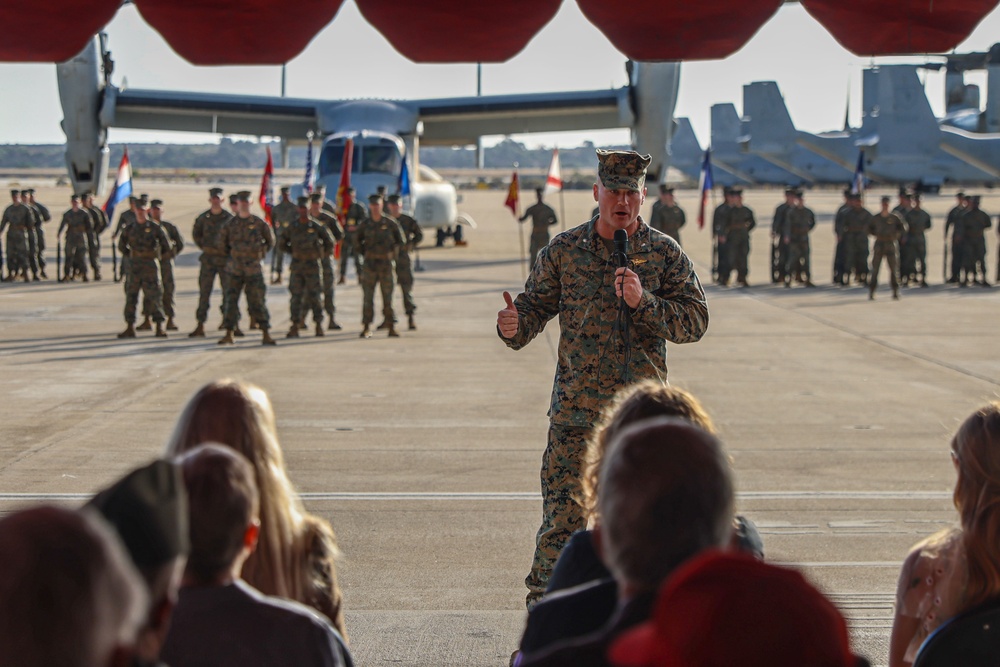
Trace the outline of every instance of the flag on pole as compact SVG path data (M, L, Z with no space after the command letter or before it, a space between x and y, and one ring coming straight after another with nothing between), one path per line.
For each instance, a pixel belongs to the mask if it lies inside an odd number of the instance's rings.
M307 134L308 141L304 180L303 185L304 191L307 193L311 193L313 189L313 145L314 133L310 130Z
M403 156L402 165L397 185L397 190L398 194L404 197L409 196L411 192L409 171L407 161L405 156Z
M544 188L544 194L561 191L563 187L563 182L561 178L561 173L558 148L555 148L553 153Z
M510 209L515 217L518 215L519 205L519 180L517 171L515 169L512 175L512 179L504 205Z
M349 191L351 186L351 176L353 156L353 138L348 138L345 143L342 163L341 176L336 198L336 207L337 215L341 222L344 222L348 210L353 203L353 201Z
M699 188L701 193L698 217L698 226L700 230L704 227L707 202L709 194L714 186L714 181L712 171L710 153L711 148L707 148L704 155L699 182Z
M273 162L270 147L266 147L267 155L267 159L265 169L262 178L259 196L259 204L264 212L266 221L272 224L271 213L273 205L272 191L273 171Z
M864 150L860 149L859 155L851 186L851 194L863 194L865 186L864 155Z
M109 220L112 219L114 210L117 205L131 196L133 191L132 182L132 174L126 146L118 171L114 186L106 202L102 207Z

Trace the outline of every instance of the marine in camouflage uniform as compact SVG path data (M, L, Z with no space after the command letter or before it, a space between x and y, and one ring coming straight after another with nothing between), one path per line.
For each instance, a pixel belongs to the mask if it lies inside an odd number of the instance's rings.
M787 248L788 258L784 273L785 277L784 282L786 288L790 287L794 276L807 287L815 287L811 279L810 252L809 234L816 225L815 216L812 210L804 206L803 193L799 191L794 191L794 204L787 211L785 217L785 224L782 236Z
M374 295L376 284L380 287L382 296L384 321L388 324L388 337L395 337L399 335L394 326L394 316L392 304L392 294L394 283L394 261L404 243L403 233L398 223L392 218L382 214L382 200L380 195L370 195L369 200L370 215L359 225L357 233L357 248L364 258L362 267L361 282L363 290L362 338L371 337L370 325L374 318Z
M532 229L530 239L529 255L530 267L533 267L536 261L538 252L550 242L549 227L557 223L557 218L554 210L543 201L544 193L543 188L535 188L537 202L528 208L518 220L522 223L530 217L532 221Z
M333 235L325 225L311 216L308 208L310 200L306 197L300 197L296 206L297 220L281 227L276 245L292 256L289 281L291 319L292 323L287 338L298 337L301 324L305 318L305 308L311 306L315 323L315 336L323 336L323 313L321 297L321 259L333 254L334 242ZM316 208L321 207L317 199Z
M980 197L976 195L969 198L969 208L962 217L963 275L960 286L967 286L971 282L985 287L989 286L986 274L986 255L985 230L993 226L990 216L980 209Z
M729 187L723 188L724 200L714 211L712 227L715 241L715 262L714 277L718 285L726 285L723 279L724 275L727 281L731 271L729 260L729 254L725 240L725 229L728 216L734 198Z
M126 301L124 311L124 318L128 327L117 337L122 338L134 338L136 335L134 326L140 288L149 300L152 319L156 324L156 337L167 337L163 327L162 287L159 257L170 250L170 241L163 229L148 217L144 203L138 202L134 209L136 221L126 226L118 238L118 248L123 257L129 257L128 272L125 282Z
M957 201L956 206L949 211L944 228L945 242L946 244L949 228L952 232L951 243L951 254L950 271L947 277L947 283L959 283L963 259L962 230L961 218L968 209L968 201L964 193L960 191L956 195Z
M784 190L785 201L776 208L772 219L771 236L771 277L772 283L781 283L785 282L789 250L785 232L785 217L789 209L794 206L797 189L789 187Z
M899 299L899 241L905 232L904 224L897 214L889 211L889 197L882 197L882 209L880 213L872 216L868 224L868 234L875 237L875 242L873 247L872 266L869 287L869 299L872 300L877 287L879 269L883 258L885 258L889 269L893 299Z
M356 200L354 188L349 188L348 193L352 202L345 213L343 226L345 237L342 243L339 268L340 272L338 284L345 284L348 259L353 258L356 274L361 280L363 265L363 257L358 248L358 225L369 216L363 205Z
M33 259L37 264L41 278L48 278L45 272L46 262L44 256L44 252L46 248L44 234L43 223L51 221L51 215L47 207L36 201L34 196L35 190L31 188L22 191L22 201L31 209L34 219L35 253Z
M857 194L848 194L848 208L841 217L840 226L837 230L838 240L842 239L845 250L845 255L842 284L849 284L853 272L856 283L867 284L869 272L868 265L869 246L868 237L868 229L871 218L871 213L861 205L861 196Z
M396 274L402 296L404 311L408 318L408 330L416 330L415 317L416 306L412 294L414 278L410 254L420 243L423 239L423 233L417 221L409 215L402 212L401 203L401 196L395 194L389 196L387 200L390 215L397 220L402 230L405 243L400 250L396 259Z
M118 222L112 235L112 240L119 239L124 231L137 220L135 211L137 204L141 203L144 208L148 205L147 195L140 195L139 197L129 196L129 209L121 213ZM127 281L130 274L129 270L129 266L130 259L126 256L122 256L119 275L123 281ZM125 288L126 292L128 288L126 284Z
M660 184L660 197L653 205L649 222L649 226L671 237L681 246L680 230L686 223L686 213L677 205L674 195L674 188L669 187L665 184Z
M327 312L329 324L328 329L333 330L339 330L343 328L335 321L335 279L333 261L336 243L344 240L344 234L333 212L325 207L329 202L323 199L322 191L309 196L309 215L320 223L327 231L334 240L334 244L328 249L324 249L321 257L322 279L323 309ZM304 325L304 318L311 301L307 300L301 312L303 320L299 320L300 327ZM322 319L316 320L314 315L314 319L318 326Z
M12 203L7 206L0 221L0 233L7 229L6 243L8 275L7 280L13 281L19 276L23 277L25 282L29 282L28 271L31 264L29 260L30 244L29 239L34 220L33 216L29 208L21 203L21 197L20 190L10 190ZM34 280L38 280L37 269L33 269Z
M926 280L927 272L926 255L927 251L926 240L926 231L930 229L932 225L931 217L921 206L921 199L919 194L915 194L912 198L912 207L906 214L904 221L906 227L905 242L905 252L907 260L903 265L903 284L907 285L910 281L917 282L922 287L928 287Z
M750 250L750 232L755 228L756 224L753 211L742 204L742 189L732 189L732 202L723 221L724 227L723 241L727 249L729 257L729 269L737 271L737 281L741 286L748 287L748 262ZM728 284L730 272L722 273L722 285Z
M167 318L166 325L167 330L178 330L174 321L175 313L175 300L174 259L183 251L184 241L177 227L170 222L162 219L163 202L158 198L151 201L150 213L151 219L162 227L170 242L170 249L162 254L160 261L163 290L163 309ZM143 308L147 308L148 302Z
M100 235L109 227L109 222L107 214L99 207L94 206L93 193L86 191L81 195L82 199L82 208L88 213L91 218L92 224L94 231L93 241L89 248L89 257L90 263L94 276L94 280L101 281L101 263L100 256L101 250Z
M93 241L94 233L92 219L88 212L82 209L80 205L81 199L78 195L71 195L71 208L64 213L59 227L57 231L57 241L60 234L65 230L65 262L63 280L73 280L79 274L84 282L88 282L87 267L87 260L90 246Z
M246 291L248 311L262 332L262 344L267 345L277 344L270 335L269 314L266 304L266 288L261 261L276 243L271 225L250 213L250 191L237 192L239 214L223 226L220 236L220 247L224 248L229 257L226 266L225 317L224 322L225 336L219 341L220 345L233 344L234 331L239 319L238 302L241 292Z
M276 236L280 238L282 229L298 219L297 205L290 200L290 188L286 186L280 189L281 201L272 207L271 216ZM280 243L275 246L272 257L272 284L281 284L284 265L284 251Z
M585 526L584 512L579 504L582 461L592 429L618 390L645 378L667 382L666 342L683 343L699 341L709 325L705 295L692 264L674 240L648 227L639 215L645 174L650 158L630 151L598 151L599 165L595 196L602 209L600 216L556 236L542 252L521 293L513 302L505 292L508 306L497 314L497 332L507 346L518 351L541 333L547 322L558 315L560 331L557 363L550 406L548 440L541 467L543 510L531 571L525 581L529 591L527 599L529 609L544 593L553 565L571 534ZM628 269L615 269L613 231L624 228L629 234ZM621 311L629 320L633 336L628 356L621 335L613 335L612 326ZM630 211L623 215L614 213L624 198ZM623 299L628 306L622 311L620 305ZM631 359L624 369L623 359Z
M224 304L227 278L225 268L228 261L228 254L222 244L222 232L233 216L223 208L222 188L211 188L209 191L211 208L203 212L195 219L192 231L193 242L201 249L202 253L199 258L199 300L196 312L197 327L188 337L205 337L204 324L207 318L212 290L217 275L223 297L220 309L225 318L225 308Z

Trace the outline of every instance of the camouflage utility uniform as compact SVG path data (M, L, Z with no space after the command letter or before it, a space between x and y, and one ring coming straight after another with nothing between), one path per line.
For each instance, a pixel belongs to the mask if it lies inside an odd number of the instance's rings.
M226 267L226 285L224 303L225 313L224 328L231 331L235 329L239 319L238 303L240 294L245 289L249 313L264 332L269 329L269 315L266 305L266 289L261 262L265 255L275 244L275 237L270 225L257 216L251 215L245 218L236 216L223 226L220 236L220 246L224 248L228 256Z
M532 229L530 239L529 257L530 267L534 267L538 252L548 244L550 240L549 227L557 223L557 218L554 209L542 202L538 202L527 209L520 219L521 223L530 217L532 221Z
M296 204L286 199L283 199L271 209L271 219L273 223L276 237L280 237L283 229L298 219L298 212ZM272 262L272 272L276 273L275 283L280 283L284 267L284 250L280 243L274 247Z
M905 245L901 250L905 256L905 262L901 257L901 277L918 280L922 285L926 285L927 268L926 261L926 239L925 232L931 228L932 222L929 214L923 209L914 207L907 212L904 221L906 226Z
M715 263L715 278L721 285L724 276L727 282L731 271L727 242L721 239L725 236L726 223L731 206L725 202L717 206L713 214L713 230L716 242Z
M173 259L182 252L184 245L183 239L177 227L168 221L162 220L158 224L162 227L170 242L170 248L161 255L160 263L163 292L162 301L165 315L171 319L175 317L175 302L174 297L175 293L174 266ZM148 303L144 303L144 312L149 314Z
M809 234L816 224L814 213L810 208L793 206L786 211L782 239L787 239L787 262L784 272L784 281L786 286L790 286L792 279L797 276L807 284L811 285L810 247Z
M871 217L868 227L868 234L875 237L872 255L872 267L870 276L869 293L873 295L877 287L879 271L883 257L885 258L890 272L890 283L894 297L898 297L899 285L899 240L905 232L904 224L894 212L886 215L880 213Z
M323 309L326 313L331 324L335 321L335 280L333 258L336 242L344 240L345 235L334 214L323 208L317 220L334 242L329 248L325 248L321 256ZM302 315L305 316L306 308L302 308ZM306 301L306 307L311 303ZM318 324L321 319L315 320Z
M118 248L123 257L129 257L128 272L125 282L126 300L123 319L130 325L135 323L139 291L142 290L150 305L150 315L153 321L159 324L164 320L160 263L159 258L170 250L170 241L163 229L151 219L147 219L144 223L134 222L128 225L119 237Z
M403 232L404 244L400 249L396 259L396 274L402 297L405 314L409 316L415 315L416 307L412 293L414 281L410 252L423 240L423 232L415 219L409 215L402 213L397 220Z
M965 279L969 278L970 273L975 281L977 275L980 271L984 283L986 280L986 253L985 230L991 228L992 222L989 215L978 208L969 208L961 218L962 232L963 259L962 268L966 274Z
M963 205L959 205L952 208L947 215L944 231L946 238L950 227L952 233L951 242L951 260L949 268L950 273L947 279L948 283L956 283L959 281L964 257L963 258L964 250L962 240L962 224L961 220L968 208Z
M384 214L377 222L368 217L359 225L356 238L358 251L363 255L361 282L363 290L363 305L362 324L366 326L372 323L374 316L374 292L377 283L380 288L383 300L383 314L386 322L393 322L392 292L394 285L394 262L399 250L404 244L403 233L398 223L392 218Z
M526 580L530 601L542 595L556 559L573 532L585 527L584 513L578 503L582 462L590 432L615 394L630 383L650 378L667 383L667 342L684 343L699 341L708 327L708 311L704 292L690 260L674 240L650 228L640 219L636 232L629 239L629 266L638 274L645 290L638 307L630 312L633 335L629 368L621 368L625 350L620 337L608 337L620 307L613 283L615 268L609 244L596 233L596 218L558 235L542 250L523 291L514 301L519 317L518 331L512 338L501 338L510 349L521 349L543 330L547 322L558 315L560 331L557 363L549 412L548 440L541 467L543 510L532 568Z
M669 206L659 201L655 201L653 207L649 224L652 228L658 230L674 239L681 246L681 242L679 230L686 224L686 216L683 210L676 204Z
M730 207L724 221L724 235L726 239L725 244L729 255L728 265L730 270L735 269L737 273L737 281L742 284L747 282L748 268L748 261L750 250L750 232L755 228L756 224L753 211L744 205ZM729 271L721 275L723 283L727 283L729 279Z
M33 224L33 217L28 207L20 203L11 203L4 211L0 227L0 232L7 227L6 245L8 273L11 279L22 272L26 281L28 269L33 265L29 261L29 253L30 247L29 238ZM37 269L33 269L33 273L37 273Z
M130 208L121 214L117 225L113 233L113 238L120 239L125 230L132 224L136 222L136 215ZM120 275L123 279L126 283L130 274L129 269L130 260L127 256L123 255L121 259ZM127 283L124 289L128 290Z
M100 272L101 262L100 258L101 248L100 235L109 227L109 221L107 215L100 207L92 206L89 207L85 206L81 208L86 211L91 218L94 231L93 240L89 248L89 257L90 265L94 273L94 278L100 280Z
M225 269L229 256L222 243L222 231L233 218L229 212L222 210L217 215L208 210L198 216L195 220L192 233L194 243L201 249L199 277L199 300L196 312L196 320L201 325L207 320L211 293L217 274L224 303L227 283ZM225 303L219 308L225 318ZM239 317L237 312L237 322Z
M849 207L844 213L841 223L842 227L837 230L844 242L845 252L844 272L842 277L844 284L849 284L852 272L857 282L862 283L867 282L869 272L868 267L869 246L868 239L868 228L871 221L871 213L863 207L857 209Z
M46 246L44 234L43 224L51 220L51 214L46 206L36 201L28 205L35 215L36 257L40 272L44 275L46 264L44 253Z
M785 222L787 213L792 207L789 203L785 202L776 207L773 217L771 230L772 242L771 264L772 270L772 283L780 283L785 281L789 250L785 232L786 226Z
M94 234L92 218L82 207L76 210L69 209L64 213L57 233L57 237L65 230L65 262L64 275L68 280L72 275L79 274L87 281L87 263L89 248L93 242Z
M315 219L311 218L305 222L297 220L282 227L275 246L292 256L288 288L291 295L290 302L290 312L293 325L301 324L305 319L307 307L312 307L315 323L320 324L323 320L323 312L321 294L321 264L322 258L333 252L334 244L333 237L328 228Z

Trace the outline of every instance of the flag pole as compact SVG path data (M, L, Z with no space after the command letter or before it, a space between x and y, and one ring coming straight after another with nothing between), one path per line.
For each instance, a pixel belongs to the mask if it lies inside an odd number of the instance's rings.
M513 163L515 176L518 182L518 196L515 205L515 210L514 219L517 224L519 236L522 280L526 280L526 255L523 224L520 221L521 212L520 209L520 199L519 194L520 186L518 170L519 165L517 161Z

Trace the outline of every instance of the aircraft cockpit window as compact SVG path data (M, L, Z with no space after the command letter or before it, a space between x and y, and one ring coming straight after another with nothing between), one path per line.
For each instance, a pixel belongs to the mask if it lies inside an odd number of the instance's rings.
M368 145L364 147L362 155L362 173L381 173L395 175L397 162L399 157L399 151L394 145Z
M320 157L319 170L319 176L333 173L338 175L341 171L344 152L344 145L330 143L325 146ZM360 147L355 144L352 159L352 172L357 173L360 169Z

